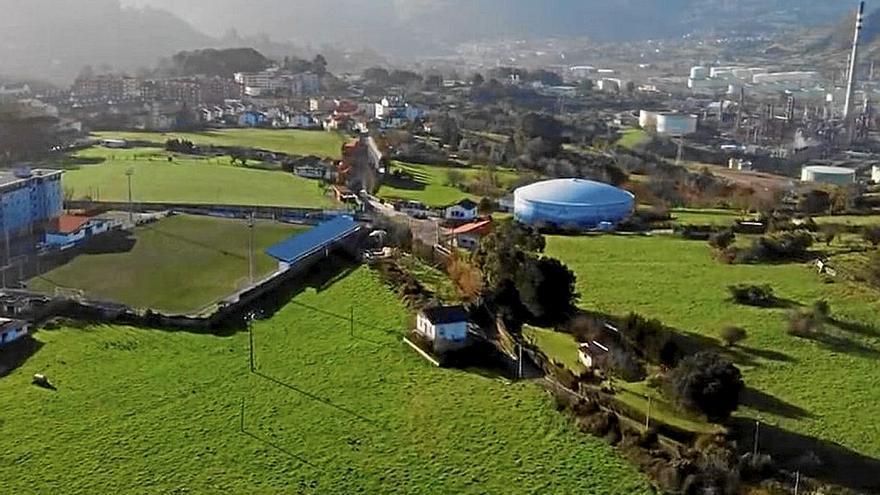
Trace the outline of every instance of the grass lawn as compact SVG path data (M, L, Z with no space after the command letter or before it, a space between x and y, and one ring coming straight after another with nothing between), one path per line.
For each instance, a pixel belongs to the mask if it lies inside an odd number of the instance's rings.
M651 493L643 477L602 440L579 433L568 417L555 411L548 395L534 383L511 383L464 372L432 367L399 341L408 312L367 268L361 268L326 288L305 290L271 319L256 323L254 330L259 375L248 373L248 336L244 331L227 337L105 326L40 331L35 337L45 345L20 368L0 381L0 393L6 399L0 415L5 440L0 455L0 472L8 493L91 493L372 494L506 494L511 493L632 495ZM321 312L348 314L347 301L357 302L355 339L349 336L348 322ZM33 373L45 373L59 389L54 393L29 385ZM245 434L239 430L242 400L245 405Z
M335 159L341 159L341 147L347 138L342 134L334 132L296 130L252 129L225 129L191 133L181 132L122 132L112 131L95 133L94 136L101 139L118 139L148 141L163 144L169 139L186 139L198 145L228 146L252 148L295 155L313 155Z
M479 196L467 193L456 187L447 185L447 179L449 172L454 171L460 172L464 177L466 181L475 180L484 170L478 167L470 168L459 168L395 162L391 170L402 170L413 176L415 182L410 186L405 186L396 187L388 185L383 185L378 192L378 196L384 199L391 200L399 199L417 201L432 207L446 206L467 198L479 201ZM496 176L502 188L507 187L514 183L519 176L518 172L510 169L496 169Z
M834 224L859 227L874 225L880 225L880 215L857 216L855 215L842 215L838 216L828 216L814 217L814 221L819 225Z
M576 374L580 374L585 370L583 365L580 361L578 347L577 343L572 335L534 327L526 326L523 330L523 334L528 341L542 350L548 358L561 364Z
M620 146L629 149L635 149L646 143L650 140L650 136L643 130L638 128L632 128L622 131L622 137L616 142Z
M659 236L650 238L605 236L585 238L548 237L548 255L562 259L577 275L582 307L616 315L637 312L683 331L714 337L727 325L738 325L748 330L748 339L732 355L744 372L747 385L756 390L738 414L760 419L789 431L835 442L868 456L880 457L880 429L874 420L880 413L880 392L877 387L877 365L880 357L880 301L877 291L841 280L833 284L824 284L812 268L798 264L758 265L724 265L714 259L706 243ZM830 325L822 341L800 339L786 334L788 309L763 309L734 305L725 287L738 283L771 284L779 297L807 306L823 298L830 303L834 319L861 325Z
M128 193L126 172L132 169L132 195L135 202L168 202L305 207L321 208L331 206L333 201L316 182L284 172L232 166L226 158L203 158L187 156L175 156L172 162L167 161L167 153L147 148L120 150L92 148L77 152L70 160L103 162L94 164L76 165L63 175L63 186L72 191L74 198L90 197L95 200L114 201L127 201Z
M241 221L192 216L176 216L136 229L131 237L134 247L127 246L105 254L81 254L70 262L28 282L29 288L51 294L59 287L83 290L87 297L122 303L139 308L150 308L173 313L184 313L198 310L246 286L249 280L248 251L249 238L247 222ZM304 229L279 223L260 222L254 232L256 275L267 275L277 268L277 262L262 251L268 247ZM118 244L125 245L115 234L110 234Z
M715 209L691 209L684 208L671 210L671 213L675 222L681 225L700 225L723 226L732 226L736 221L741 219L742 215L738 212L733 210Z

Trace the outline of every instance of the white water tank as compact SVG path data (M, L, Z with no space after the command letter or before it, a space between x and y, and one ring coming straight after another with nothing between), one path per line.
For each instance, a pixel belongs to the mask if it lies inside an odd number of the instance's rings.
M659 113L657 117L656 129L658 134L664 135L679 136L689 135L695 133L697 129L698 116L690 114L670 113Z
M854 184L856 181L856 170L842 167L816 165L803 167L802 171L801 180L805 182L819 183L843 186Z
M707 78L708 73L708 69L703 66L695 66L690 69L690 79L695 80L703 80Z

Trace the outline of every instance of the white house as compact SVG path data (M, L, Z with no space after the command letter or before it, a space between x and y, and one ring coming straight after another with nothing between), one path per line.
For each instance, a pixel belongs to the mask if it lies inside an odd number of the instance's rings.
M438 306L423 310L417 317L417 323L416 332L423 337L433 343L435 352L443 352L462 348L467 345L469 320L467 311L461 306Z
M28 323L24 321L4 318L0 318L0 348L28 334Z
M594 342L581 344L579 347L579 359L584 366L589 370L599 366L601 362L605 360L609 357L610 349L596 341L592 341Z
M458 221L471 221L477 218L478 214L478 204L470 199L466 199L446 208L444 214L445 220Z

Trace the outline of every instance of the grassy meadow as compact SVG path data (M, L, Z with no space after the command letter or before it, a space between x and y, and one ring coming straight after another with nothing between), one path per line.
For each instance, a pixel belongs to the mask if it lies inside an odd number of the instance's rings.
M407 200L418 201L432 207L446 206L467 198L478 201L481 197L466 192L454 185L449 185L448 177L451 171L460 173L465 182L475 181L487 171L481 167L461 168L395 162L392 166L392 170L401 170L411 175L414 179L410 184L389 185L383 185L378 192L379 197L389 200ZM517 171L499 168L494 171L499 186L504 189L514 183L519 176Z
M618 316L633 312L658 319L680 331L716 338L721 329L732 324L747 329L748 339L729 353L744 372L746 384L751 388L739 413L796 433L834 442L867 456L880 457L880 428L873 419L880 414L880 400L876 370L880 356L880 301L876 290L842 280L825 284L813 268L801 264L725 265L714 259L706 243L667 237L549 237L547 253L564 261L577 275L582 307ZM829 301L835 323L828 326L822 339L810 340L789 336L786 331L789 308L765 309L736 305L731 301L726 287L740 283L771 284L779 298L789 301L792 307L812 305L817 300Z
M331 206L333 202L318 182L279 171L233 166L227 157L209 158L180 155L172 155L172 162L167 161L168 153L149 148L141 148L121 150L98 148L90 148L76 153L68 159L67 170L63 177L63 187L71 193L74 199L90 198L105 201L128 201L127 171L132 170L132 197L135 202L166 202L304 207L321 208ZM74 165L69 162L87 162Z
M341 159L341 147L347 138L342 134L334 132L295 130L253 129L224 129L190 133L184 132L126 132L112 131L94 133L95 137L101 139L123 139L133 141L147 141L164 145L168 139L187 139L197 145L207 145L252 148L301 156L312 155L334 159Z
M107 252L92 255L93 250L79 255L68 263L29 281L27 285L30 289L52 294L56 287L82 290L88 298L122 303L138 308L160 310L164 312L181 313L196 311L246 286L249 281L249 264L248 257L249 233L246 221L191 216L175 216L135 229L128 239L118 239L120 233L108 234L118 246L108 247ZM256 276L266 275L277 269L277 261L265 254L264 249L304 229L279 223L257 222L254 234ZM104 236L91 244L98 246L106 240Z
M424 493L494 494L510 493L634 495L652 493L643 477L603 441L578 432L568 417L555 411L548 394L532 382L518 383L431 366L400 341L409 313L369 268L359 268L342 279L302 292L270 319L254 324L257 374L248 373L248 333L219 336L108 326L67 327L35 334L43 347L20 368L0 380L0 393L6 400L0 414L5 440L0 455L0 473L7 493L127 493L336 494L369 493L401 494ZM59 390L50 392L30 385L33 373L45 373ZM349 335L349 303L355 303L355 334Z

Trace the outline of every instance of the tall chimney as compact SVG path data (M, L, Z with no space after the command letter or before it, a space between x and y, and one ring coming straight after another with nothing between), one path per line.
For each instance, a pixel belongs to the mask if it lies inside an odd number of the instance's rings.
M847 85L847 89L844 112L844 120L849 121L852 115L853 110L854 96L856 81L856 75L858 60L858 54L865 7L865 1L861 0L859 4L853 41Z

